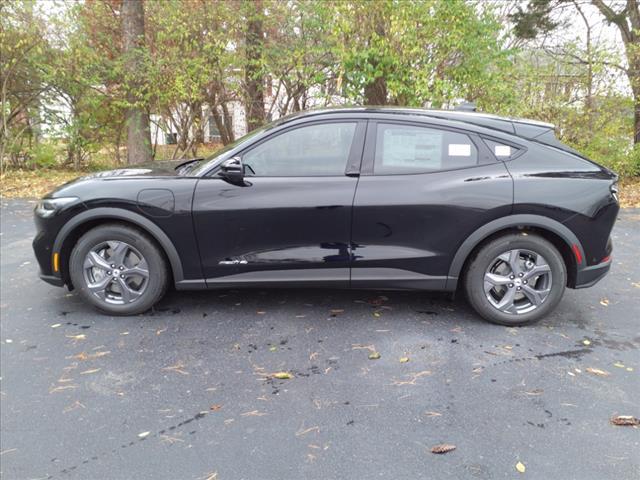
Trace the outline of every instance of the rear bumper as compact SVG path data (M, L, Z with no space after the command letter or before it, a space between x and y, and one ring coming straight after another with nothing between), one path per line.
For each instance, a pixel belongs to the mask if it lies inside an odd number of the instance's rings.
M602 279L609 271L613 260L609 259L605 262L584 268L578 271L576 277L576 284L574 288L578 289L581 288L587 288L592 286Z

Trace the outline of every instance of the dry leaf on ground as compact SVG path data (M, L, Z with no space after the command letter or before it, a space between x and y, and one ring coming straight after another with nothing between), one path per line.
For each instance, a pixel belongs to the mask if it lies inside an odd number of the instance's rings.
M436 445L431 448L431 452L435 454L443 454L452 451L456 449L456 445L444 444L440 444Z
M519 460L515 466L516 470L520 473L525 473L526 469L525 465L521 462Z
M618 426L640 426L640 419L636 418L637 417L623 415L619 415L611 418L611 423Z
M595 375L602 376L608 376L611 374L608 372L600 369L594 368L589 367L585 369L587 370L586 371Z
M277 372L273 374L272 373L272 377L279 379L291 379L292 377L292 375L290 373L286 372Z
M368 358L371 360L376 360L381 358L381 356L379 352L374 351L368 355Z

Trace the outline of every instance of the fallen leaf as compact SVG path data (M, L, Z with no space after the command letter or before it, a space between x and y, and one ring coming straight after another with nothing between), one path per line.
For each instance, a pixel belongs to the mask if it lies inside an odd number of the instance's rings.
M175 365L162 368L162 370L174 371L183 375L189 375L189 372L188 372L184 370L185 366L185 365L180 362L179 362Z
M603 298L600 300L600 304L604 306L608 306L610 303L609 299L605 298Z
M582 341L583 344L587 346L590 345L591 345L591 341L587 339L586 339Z
M241 416L262 416L267 415L266 413L258 411L259 410L253 410L255 411L246 412L241 414Z
M526 469L525 465L521 462L519 460L515 466L516 470L520 473L525 473Z
M628 367L627 366L626 371L632 372L633 370L633 368L632 367Z
M619 415L614 417L610 420L612 424L620 426L640 426L640 419L636 418L637 417L623 415Z
M222 407L222 405L218 404L213 404L215 405L211 405L210 408L211 411L219 411Z
M382 315L378 312L373 312L373 316L375 317L379 317Z
M101 368L93 368L95 369L91 369L80 372L81 375L83 375L95 373L101 370Z
M588 367L586 370L587 372L600 376L608 376L611 374L608 372L600 369Z
M148 431L144 432L140 433L139 432L138 437L142 439L147 437L151 433Z
M442 416L442 414L438 412L431 411L427 411L426 413L425 411L425 416L430 417Z
M407 357L401 357L399 360L400 363L405 363L409 362L409 358Z
M452 451L456 449L456 445L444 444L438 444L440 445L436 445L431 448L431 452L435 454L443 454Z
M625 365L620 362L616 362L615 364L614 362L614 366L620 368L625 368Z
M313 431L318 432L320 432L320 430L319 426L313 426L315 427L311 427L304 430L301 429L294 435L299 436L303 436Z
M268 349L272 352L278 351L278 348L276 346L272 346Z
M81 340L85 340L86 338L86 334L78 334L76 335L66 335L66 337L72 339L76 341Z
M374 351L368 355L368 358L371 360L376 360L381 358L381 356L379 352Z
M111 352L109 351L99 351L99 352L88 354L86 352L82 352L78 354L66 358L70 359L81 360L82 361L95 359L109 354Z
M51 328L57 328L61 326L61 324L60 323L56 323L56 324L51 325Z
M63 386L58 386L51 389L49 391L50 394L53 393L66 390L69 389L74 389L78 387L75 385L65 385Z
M264 311L260 310L256 312L258 315L262 315L266 314L266 311Z
M13 340L11 339L7 339L4 341L8 344L14 343L13 342Z
M329 312L332 314L337 314L344 313L344 309L333 309Z
M279 379L291 379L292 377L292 375L290 373L286 372L277 372L273 374L272 373L272 377Z

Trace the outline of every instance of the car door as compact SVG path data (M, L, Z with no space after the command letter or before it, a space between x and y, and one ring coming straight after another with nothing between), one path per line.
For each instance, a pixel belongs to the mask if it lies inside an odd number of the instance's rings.
M472 133L431 124L394 121L370 121L363 158L362 169L354 202L352 247L353 255L351 282L353 287L376 287L419 288L439 290L447 288L447 278L453 256L466 237L483 224L510 212L512 203L512 181L503 163L497 160L479 137ZM455 278L448 286L455 285Z
M343 119L337 121L315 121L282 128L240 152L245 172L245 186L234 185L216 176L206 177L199 181L194 194L193 215L204 275L208 286L276 284L302 286L330 283L340 286L348 286L351 253L349 246L352 209L367 122Z

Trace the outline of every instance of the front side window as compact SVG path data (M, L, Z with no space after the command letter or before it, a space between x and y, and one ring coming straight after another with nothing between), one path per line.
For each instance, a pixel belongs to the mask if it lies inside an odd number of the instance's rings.
M356 122L345 122L308 125L293 129L268 139L243 155L242 159L245 169L245 175L250 176L333 176L344 175L356 127Z
M410 125L388 124L380 123L377 127L374 173L378 175L424 173L461 168L477 165L478 161L478 152L476 146L467 135L461 133L427 127L422 127Z

